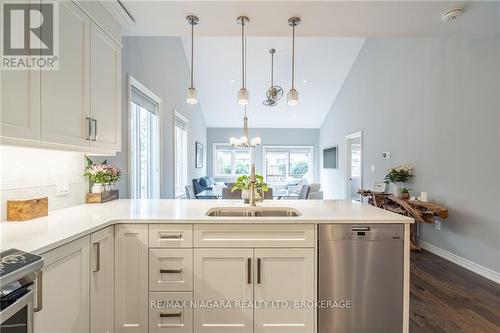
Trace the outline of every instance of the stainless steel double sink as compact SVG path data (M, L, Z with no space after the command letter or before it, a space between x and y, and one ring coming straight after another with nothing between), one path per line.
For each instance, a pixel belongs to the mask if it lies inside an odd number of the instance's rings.
M300 212L293 208L287 207L215 207L207 211L206 215L213 217L294 217L301 216Z

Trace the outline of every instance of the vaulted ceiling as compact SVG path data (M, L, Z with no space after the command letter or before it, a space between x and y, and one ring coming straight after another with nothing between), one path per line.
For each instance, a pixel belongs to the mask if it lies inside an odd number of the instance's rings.
M332 105L361 49L366 37L445 37L449 36L480 37L500 34L500 2L414 1L197 1L121 1L137 22L123 31L125 36L181 36L187 58L190 53L189 26L185 20L186 15L195 13L200 19L200 24L196 27L195 48L195 84L198 90L199 101L209 127L241 127L243 109L236 101L236 94L241 85L241 65L240 26L236 24L236 17L243 14L251 18L248 26L247 85L250 92L250 103L248 107L250 126L257 127L318 128ZM302 22L297 28L296 57L296 83L300 96L300 104L294 107L287 106L285 95L276 107L267 107L262 104L267 89L270 85L270 48L275 48L275 84L281 86L286 94L291 85L291 30L286 21L292 16L301 16ZM465 7L466 12L453 22L445 24L441 19L441 13L455 7Z

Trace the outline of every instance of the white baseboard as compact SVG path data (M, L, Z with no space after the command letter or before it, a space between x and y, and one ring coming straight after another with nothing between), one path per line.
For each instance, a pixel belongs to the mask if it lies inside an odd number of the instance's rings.
M422 248L443 258L484 277L499 284L500 284L500 273L492 270L488 268L457 255L445 250L438 247L434 245L421 240L419 240L418 243Z

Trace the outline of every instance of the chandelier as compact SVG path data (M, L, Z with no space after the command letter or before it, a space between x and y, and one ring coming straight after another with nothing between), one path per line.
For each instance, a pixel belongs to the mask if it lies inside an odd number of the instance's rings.
M249 140L248 129L248 119L246 110L246 106L245 105L244 113L244 117L243 136L239 137L240 138L235 137L231 137L230 139L230 143L233 147L252 148L253 148L261 144L261 138L259 137L255 137Z

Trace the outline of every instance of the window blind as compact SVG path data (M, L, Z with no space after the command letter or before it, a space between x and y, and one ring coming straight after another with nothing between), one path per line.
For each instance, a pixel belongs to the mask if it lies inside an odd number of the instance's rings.
M131 98L132 102L136 104L150 112L156 115L157 115L157 103L153 100L144 94L139 90L133 86L131 88Z

